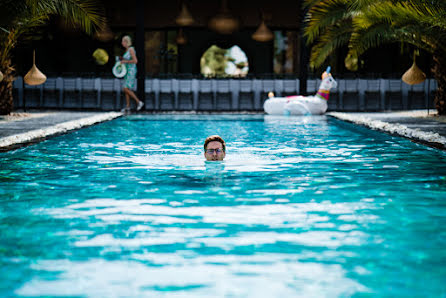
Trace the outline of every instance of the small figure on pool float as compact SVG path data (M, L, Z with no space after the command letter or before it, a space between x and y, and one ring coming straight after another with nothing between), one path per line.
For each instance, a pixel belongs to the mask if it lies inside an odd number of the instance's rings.
M304 96L298 95L283 97L274 97L273 94L264 102L264 109L267 114L276 115L317 115L324 114L327 109L327 103L329 96L330 89L337 88L337 83L330 73L330 67L327 67L327 69L322 76L322 81L316 95L312 96Z

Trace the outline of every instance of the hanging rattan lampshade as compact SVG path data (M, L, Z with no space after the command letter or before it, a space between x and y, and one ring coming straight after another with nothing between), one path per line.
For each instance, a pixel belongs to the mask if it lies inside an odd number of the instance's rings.
M402 81L410 85L418 84L423 82L426 80L426 76L424 72L416 65L415 58L414 59L412 66L404 73L402 77Z
M226 0L222 0L221 3L222 3L221 8L219 13L212 18L209 22L209 27L213 30L221 34L227 34L225 35L231 34L238 29L239 25L239 21L233 16L232 15L227 7L227 2Z
M180 28L177 35L176 39L176 43L179 45L183 45L186 44L187 40L185 36L182 28Z
M274 37L273 33L272 33L266 25L264 21L263 19L260 25L256 31L252 36L253 39L260 42L266 42L272 40Z
M108 26L106 26L104 27L95 33L94 37L100 41L105 42L107 42L113 39L114 38L114 34Z
M35 62L35 50L33 53L33 66L25 76L24 79L25 83L29 85L38 85L43 84L46 80L47 79L45 75L36 67Z
M180 26L187 26L192 25L195 21L192 16L189 12L185 3L183 1L180 13L176 19L176 23Z
M4 76L2 72L0 70L0 83L2 81Z

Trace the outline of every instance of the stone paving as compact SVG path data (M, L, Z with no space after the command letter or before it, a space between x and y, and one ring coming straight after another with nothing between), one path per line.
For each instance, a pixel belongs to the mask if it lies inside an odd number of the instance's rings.
M389 112L371 113L344 113L332 112L327 114L342 120L354 123L395 135L398 135L409 139L413 141L443 150L446 150L446 116L438 116L435 111L430 110L428 115L428 110L418 110L414 111Z
M41 141L48 137L65 133L77 129L105 121L108 121L123 115L122 113L112 112L84 112L53 111L47 112L13 113L8 116L0 116L0 151L7 151ZM334 112L328 113L328 115L342 120L347 121L392 134L401 136L423 144L443 150L446 150L446 117L440 117L436 115L436 112L431 110L429 115L425 109L416 111L390 112L368 113L340 113Z
M13 113L7 116L0 116L0 151L7 151L41 141L51 136L58 135L98 123L120 117L123 113L109 112L33 112L31 113Z

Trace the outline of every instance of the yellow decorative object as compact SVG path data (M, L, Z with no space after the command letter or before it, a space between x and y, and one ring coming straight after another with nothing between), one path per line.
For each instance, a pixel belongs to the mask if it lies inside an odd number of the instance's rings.
M0 83L2 81L4 76L2 72L0 70Z
M180 13L176 19L176 23L180 26L188 26L193 24L194 23L194 19L193 18L189 12L185 3L183 1L182 6Z
M354 56L350 54L348 54L344 61L345 65L346 68L351 71L357 71L358 69L358 57Z
M93 56L95 60L98 65L103 65L107 63L109 59L109 55L108 54L104 49L99 48L95 50L92 55Z
M35 62L35 51L33 51L33 65L29 72L25 75L24 80L26 84L31 85L39 85L45 83L46 79L47 79L45 75L36 67Z
M426 80L426 76L424 72L416 65L415 57L416 57L414 52L413 65L404 73L402 77L402 81L410 85L418 84L423 82Z
M260 25L256 31L252 36L253 39L260 42L266 42L272 40L274 37L273 33L272 33L266 25L263 19Z

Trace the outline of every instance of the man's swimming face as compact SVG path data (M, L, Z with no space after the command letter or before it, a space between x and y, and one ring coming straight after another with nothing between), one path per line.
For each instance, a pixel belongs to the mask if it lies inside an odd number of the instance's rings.
M212 141L207 144L207 147L204 155L207 161L220 161L224 159L225 157L225 153L223 149L223 144L218 141Z

